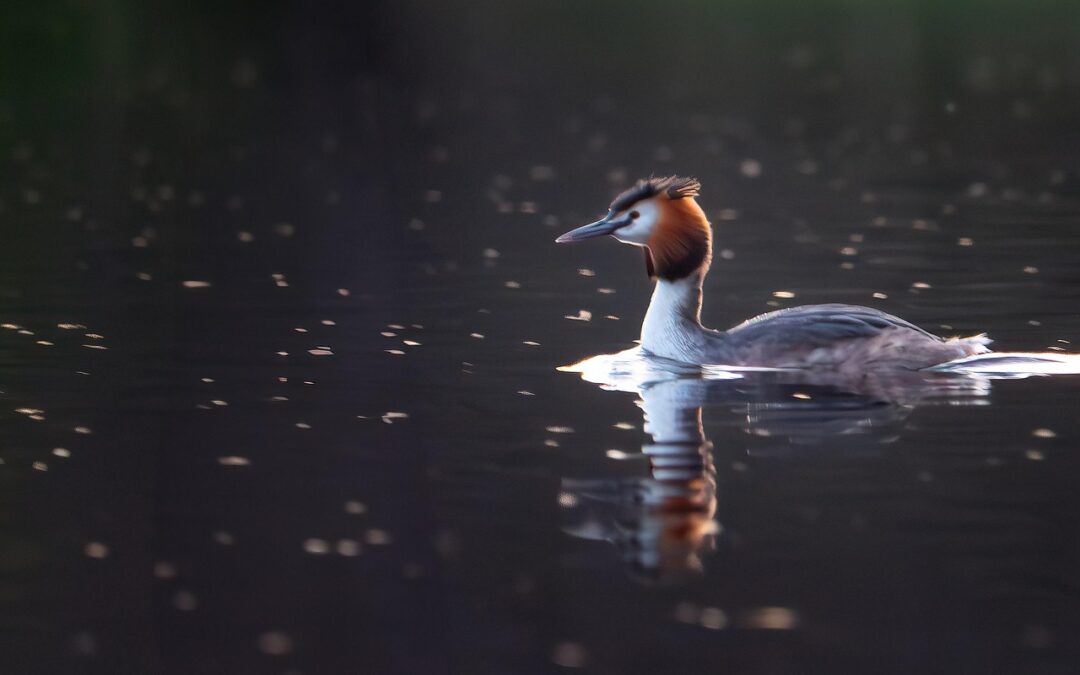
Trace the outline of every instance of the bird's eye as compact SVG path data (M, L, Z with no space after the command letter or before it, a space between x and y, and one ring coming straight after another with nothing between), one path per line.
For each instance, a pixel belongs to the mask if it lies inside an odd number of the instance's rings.
M631 211L629 215L631 219L637 219L640 215L639 211L633 210L635 211Z

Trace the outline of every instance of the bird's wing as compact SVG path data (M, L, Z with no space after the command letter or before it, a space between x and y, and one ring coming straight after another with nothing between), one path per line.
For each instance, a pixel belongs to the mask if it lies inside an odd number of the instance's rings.
M732 328L726 333L733 346L755 344L760 346L768 345L777 350L812 349L821 346L828 346L847 339L875 337L888 329L910 330L926 338L939 341L941 339L906 321L872 308L839 304L804 306L781 310L761 315Z

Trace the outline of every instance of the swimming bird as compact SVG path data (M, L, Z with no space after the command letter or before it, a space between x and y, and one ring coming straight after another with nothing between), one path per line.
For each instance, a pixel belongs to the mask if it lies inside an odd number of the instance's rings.
M561 235L555 242L566 243L610 235L621 242L643 248L648 275L657 281L641 330L640 345L644 353L690 364L713 364L754 367L835 369L853 373L882 370L920 370L961 358L989 352L986 335L944 339L895 316L867 307L842 304L807 305L774 311L752 318L724 332L701 326L702 286L712 258L712 227L697 201L702 186L695 178L672 176L643 179L614 199L605 217Z

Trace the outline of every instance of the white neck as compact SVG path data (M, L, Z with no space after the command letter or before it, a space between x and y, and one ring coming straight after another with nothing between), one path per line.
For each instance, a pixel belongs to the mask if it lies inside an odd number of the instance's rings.
M700 321L700 314L702 302L702 284L705 271L699 270L687 277L671 281L663 279L658 280L642 326L641 345L647 351L658 356L694 363L699 357L702 346L703 331Z

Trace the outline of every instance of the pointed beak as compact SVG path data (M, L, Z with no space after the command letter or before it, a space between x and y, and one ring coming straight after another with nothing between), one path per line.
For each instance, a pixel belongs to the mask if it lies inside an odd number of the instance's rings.
M556 239L556 243L569 243L611 234L621 227L628 224L629 220L625 218L617 219L610 214L604 218L595 222L577 228L565 233Z

